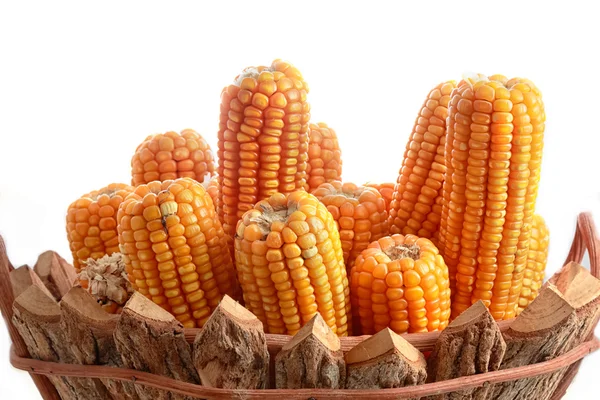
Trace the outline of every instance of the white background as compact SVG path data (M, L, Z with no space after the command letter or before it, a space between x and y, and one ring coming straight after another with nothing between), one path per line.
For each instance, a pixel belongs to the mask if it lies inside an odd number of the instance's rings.
M201 132L215 150L220 91L247 65L268 65L275 57L292 61L303 73L310 87L313 121L325 121L338 132L343 152L345 180L361 183L368 181L395 181L408 135L427 92L437 83L451 79L459 80L465 71L528 77L543 91L547 115L546 143L537 211L547 219L551 232L549 275L562 265L572 238L577 212L592 210L600 224L600 190L598 144L598 43L600 32L592 2L567 1L554 5L549 2L423 2L413 6L373 2L353 3L247 1L234 3L168 2L53 2L1 2L0 10L0 232L6 239L12 263L33 265L38 254L52 248L71 261L65 231L65 215L68 204L82 194L112 182L130 182L130 160L134 149L148 134L191 128ZM8 360L9 343L5 329L0 327L0 399L36 399L40 397L27 374L10 368ZM598 398L599 353L588 357L566 398L571 399Z

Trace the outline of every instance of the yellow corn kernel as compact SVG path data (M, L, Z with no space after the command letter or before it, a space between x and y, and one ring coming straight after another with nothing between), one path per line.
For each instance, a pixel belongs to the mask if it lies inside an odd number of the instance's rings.
M324 123L321 122L317 124L310 124L309 129L309 141L306 190L311 192L324 183L342 180L342 166L341 151L335 131Z
M548 257L549 241L549 231L544 219L538 214L534 215L529 247L527 265L523 279L523 283L520 295L517 314L519 314L536 298L543 283Z

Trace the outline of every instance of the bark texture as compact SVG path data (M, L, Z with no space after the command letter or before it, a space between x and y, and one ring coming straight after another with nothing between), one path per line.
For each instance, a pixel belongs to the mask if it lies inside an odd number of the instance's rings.
M233 389L264 389L269 387L269 355L262 324L252 313L226 295L197 336L194 342L194 364L204 386Z
M276 389L321 388L338 389L345 387L346 368L343 354L341 350L339 338L329 327L318 312L289 342L285 344L277 355L275 363L276 373Z

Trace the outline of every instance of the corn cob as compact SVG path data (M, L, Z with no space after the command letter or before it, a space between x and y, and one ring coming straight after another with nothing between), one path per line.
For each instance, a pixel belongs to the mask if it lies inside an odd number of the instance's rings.
M227 246L227 241L210 199L202 185L189 178L180 178L176 180L156 181L138 186L132 194L128 196L119 209L118 216L119 241L129 279L135 289L171 313L186 327L202 327L224 294L232 295L235 287L235 272Z
M322 122L317 124L310 124L309 129L308 163L307 168L307 190L311 192L324 183L342 180L342 168L341 151L335 131Z
M396 184L391 182L385 183L376 183L368 182L363 186L374 188L380 192L385 201L386 205L386 209L389 212L390 205L393 199L394 191Z
M332 215L314 196L300 189L288 195L278 193L265 200L259 201L253 209L245 213L238 224L235 239L235 253L236 267L246 307L262 321L267 332L293 335L318 312L337 336L347 336L350 332L350 303L348 282L339 235Z
M216 175L209 179L208 181L206 178L202 184L208 194L213 202L214 207L216 208L216 203L218 198L219 190L218 182L218 178Z
M536 298L543 283L548 257L549 239L549 232L545 222L541 215L534 215L528 254L527 266L524 274L523 283L520 295L517 314L519 314Z
M443 192L443 207L440 228L439 246L449 268L453 293L452 314L453 319L479 299L483 300L496 320L513 318L516 314L527 258L540 172L545 115L540 92L529 80L510 79L497 75L488 79L482 76L463 80L453 92L451 99L446 147L446 171Z
M441 193L445 169L444 153L445 145L446 121L451 92L455 87L455 81L449 81L438 85L429 93L417 118L407 146L389 210L390 226L390 233L412 234L427 238L432 238L438 229L441 212L441 208L437 200Z
M450 296L448 270L441 255L430 240L410 235L393 234L372 243L357 258L351 272L351 285L352 307L360 323L362 334L373 334L388 327L398 334L409 332L424 332L444 329L448 324L450 313Z
M308 88L299 71L290 64L276 59L270 67L251 67L246 69L236 78L235 83L223 89L221 96L220 120L218 136L218 177L220 192L217 204L218 214L227 235L234 237L237 222L245 212L253 208L255 203L276 193L290 193L305 186L308 151L308 130L310 115L310 107L306 100Z
M387 234L387 212L385 208L385 202L380 193L375 189L362 186L357 186L351 183L342 183L337 180L330 183L323 183L311 193L326 206L336 222L340 235L346 268L348 273L356 257L362 250L366 249L371 242L379 239Z
M117 234L117 212L120 205L123 201L133 190L131 186L118 183L114 183L97 191L93 191L72 202L68 209L66 221L66 230L75 269L79 273L88 258L97 259L120 251Z
M172 131L162 134L150 135L138 146L131 161L132 169L132 185L135 186L157 180L163 181L176 179L182 177L188 177L202 182L206 176L211 177L215 173L214 156L207 142L196 132L190 129L186 129L179 134Z

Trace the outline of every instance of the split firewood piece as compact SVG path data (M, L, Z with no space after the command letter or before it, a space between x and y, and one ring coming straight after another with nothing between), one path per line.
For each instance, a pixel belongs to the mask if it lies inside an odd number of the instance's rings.
M35 285L33 285L23 292L13 303L13 322L23 338L32 357L45 361L58 362L62 363L77 364L76 358L71 350L71 345L61 325L61 311L55 300L46 292ZM103 400L111 397L100 380L91 378L80 378L50 377L51 382L55 385L62 399L92 399Z
M60 300L75 284L77 277L74 267L70 265L59 255L53 251L46 251L40 255L34 268L34 270L38 275L42 281L54 296L56 300Z
M233 389L268 389L269 369L269 355L262 323L257 317L230 297L226 295L222 300L195 339L193 347L194 351L194 364L200 376L202 385L210 387Z
M436 382L498 370L506 349L506 345L499 327L481 299L457 317L439 336L434 349L428 361L428 382ZM486 396L489 386L461 391L461 399L480 399ZM449 395L441 395L430 397L437 400L450 399Z
M169 313L136 291L131 297L123 309L116 327L114 335L117 350L121 356L123 367L176 379L185 382L198 384L200 382L192 362L190 345L186 342L182 324ZM135 388L140 400L165 400L186 399L185 396L170 393L149 387L135 384Z
M63 297L59 304L62 314L62 326L76 361L83 365L102 365L116 367L122 367L123 363L116 347L113 335L118 321L118 316L106 312L91 294L80 287L74 287ZM100 379L114 399L128 399L135 400L139 398L133 384L107 379Z
M276 389L321 388L339 389L345 387L346 368L343 353L340 347L340 341L338 337L329 327L318 312L314 317L295 334L281 349L277 355L275 363L276 373Z
M569 351L577 344L575 339L580 328L580 322L572 305L568 303L554 285L547 285L539 294L537 298L516 318L504 335L507 346L501 369L506 369L539 363L553 359ZM498 384L493 387L491 398L501 400L514 399L533 400L549 398L560 381L566 371L564 367L561 371L536 377Z
M403 338L387 328L358 344L347 353L345 359L347 367L346 388L351 389L372 389L393 388L417 385L425 383L427 365L423 354Z
M24 265L20 267L12 270L9 274L14 297L15 299L32 285L35 285L44 291L49 295L54 297L46 287L37 274L27 265Z

